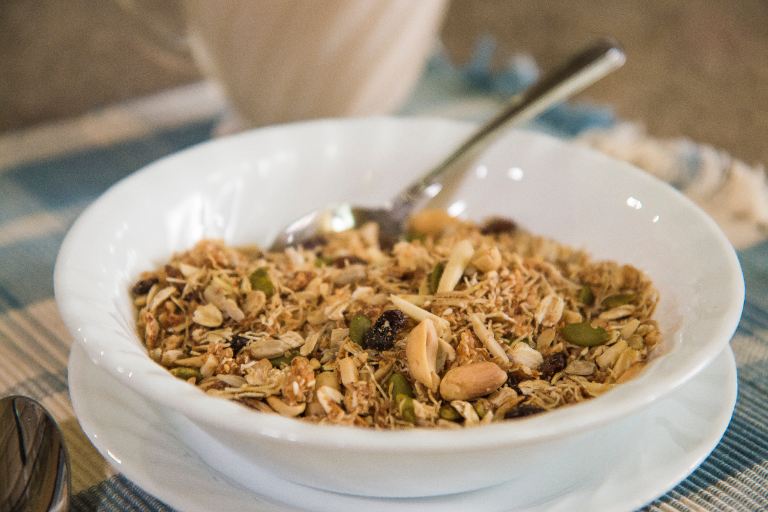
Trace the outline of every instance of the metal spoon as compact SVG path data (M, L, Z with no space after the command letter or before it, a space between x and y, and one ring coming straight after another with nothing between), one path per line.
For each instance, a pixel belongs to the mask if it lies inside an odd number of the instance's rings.
M55 421L41 404L30 398L19 396L9 396L0 400L0 510L12 512L65 512L69 510L71 491L69 462L62 435Z
M448 192L467 168L466 164L484 150L506 129L515 124L520 124L531 119L555 104L569 98L623 65L625 61L625 54L615 41L602 38L575 55L520 95L513 97L501 112L481 127L439 164L401 192L385 208L370 208L341 203L308 213L290 224L277 236L269 250L278 251L290 246L312 243L325 233L345 231L370 221L379 223L382 245L391 245L403 233L407 219L417 206Z

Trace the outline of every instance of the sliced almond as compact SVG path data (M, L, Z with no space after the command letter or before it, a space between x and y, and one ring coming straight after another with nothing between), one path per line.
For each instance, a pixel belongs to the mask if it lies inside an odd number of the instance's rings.
M221 312L214 304L207 304L196 307L192 317L194 323L207 327L217 327L221 325L223 321L223 317Z
M621 336L625 339L629 339L635 332L640 324L639 320L635 318L632 318L623 325L621 329Z
M543 330L536 340L537 349L539 352L543 352L549 349L555 339L556 333L555 329L550 328Z
M374 373L373 377L376 382L383 382L385 378L389 375L392 370L394 366L394 361L386 361L381 363Z
M440 338L439 344L436 367L438 373L442 372L444 368L446 362L451 362L455 360L456 356L456 352L452 345L445 341Z
M226 296L225 290L215 284L211 284L206 287L203 293L204 298L210 303L215 305L219 309L227 314L232 319L239 322L246 316L234 300Z
M553 294L545 296L540 302L535 313L535 319L538 324L550 327L556 325L562 317L565 304L562 298Z
M203 377L209 377L213 375L217 367L218 367L219 361L216 357L212 355L208 355L208 356L204 363L200 368L200 372Z
M339 404L343 400L343 396L339 390L327 386L322 386L316 390L317 399L327 415L333 410L333 406Z
M614 366L619 356L628 346L626 340L619 340L618 342L608 348L596 358L596 362L602 369L611 368Z
M173 286L169 286L160 290L154 295L150 304L149 311L154 312L161 304L175 293L177 289Z
M432 313L421 308L396 295L390 295L390 299L395 306L408 316L420 322L426 319L430 319L441 335L444 336L450 331L450 323L446 320L437 316Z
M480 419L472 404L464 400L458 399L451 401L451 405L465 420L465 426L471 426L479 424Z
M614 320L626 317L632 314L636 308L631 304L627 304L602 312L598 317L603 320Z
M303 413L306 408L306 403L302 403L294 405L289 405L276 396L273 395L266 398L267 403L280 415L290 417L295 417Z
M617 379L617 383L621 384L630 380L634 378L642 371L646 364L645 362L637 362L631 366Z
M301 346L304 342L303 338L296 333L289 332L277 338L263 338L253 342L248 345L248 349L252 357L257 359L266 358L268 359L280 356L287 351Z
M438 336L433 323L428 317L411 330L406 340L406 358L410 375L414 379L422 383L433 392L437 391L440 381L436 371L437 358L439 345Z
M640 361L641 357L641 352L630 347L629 347L622 351L614 365L611 373L613 378L616 379L620 378L631 366Z
M206 355L197 355L199 356L194 356L186 358L176 359L175 364L178 366L190 367L194 367L198 368L202 367L207 357Z
M300 355L305 357L312 353L316 346L320 336L321 332L313 332L312 334L308 335L304 343L301 347L299 351Z
M503 363L509 363L509 358L503 348L495 339L492 332L484 325L484 321L479 314L476 313L471 315L470 319L472 324L473 330L484 345L494 358Z
M266 296L263 291L257 290L247 292L243 306L246 312L249 316L254 317L262 311L266 303Z
M359 380L359 375L357 366L356 366L354 358L350 357L345 357L338 361L340 380L347 388Z
M474 253L473 246L469 240L462 240L453 248L438 285L437 292L442 293L453 291L461 278Z
M587 376L591 375L595 372L596 368L595 364L591 361L579 360L574 360L569 363L564 370L565 373L571 375Z

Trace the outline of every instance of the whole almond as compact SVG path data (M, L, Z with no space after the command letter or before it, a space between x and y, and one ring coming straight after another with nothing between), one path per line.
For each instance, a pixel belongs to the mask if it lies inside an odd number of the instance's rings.
M493 362L478 362L456 367L448 371L442 379L440 385L440 393L443 398L449 400L471 400L491 393L503 385L507 379L507 373Z

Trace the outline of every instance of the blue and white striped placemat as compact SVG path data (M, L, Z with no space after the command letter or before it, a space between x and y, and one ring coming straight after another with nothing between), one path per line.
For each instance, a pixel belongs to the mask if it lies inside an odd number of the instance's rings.
M0 395L21 394L37 398L53 412L63 428L71 457L76 511L161 511L172 510L112 470L89 443L77 424L68 398L66 366L71 339L59 317L53 300L52 273L54 261L64 234L77 215L111 184L155 159L210 138L224 105L220 95L209 84L197 84L108 108L81 117L0 136ZM747 298L743 317L732 343L739 370L739 397L731 425L714 453L688 479L648 506L648 510L734 510L745 511L768 510L768 242L760 240L765 228L758 197L754 211L737 214L737 227L727 225L727 211L722 224L744 248L739 251L747 285ZM745 174L759 187L765 184L757 169L735 169L733 159L711 160L706 148L687 142L658 140L617 125L609 108L564 104L540 117L532 127L567 137L578 137L595 147L619 139L627 153L615 155L643 164L653 173L674 183L681 175L694 176L680 186L696 198L698 181L722 170L722 177L699 198L703 205L735 175ZM480 119L497 107L500 98L525 86L536 76L536 65L523 55L512 60L509 67L492 74L487 67L490 43L484 42L469 67L457 69L436 58L403 113L437 115L465 119Z

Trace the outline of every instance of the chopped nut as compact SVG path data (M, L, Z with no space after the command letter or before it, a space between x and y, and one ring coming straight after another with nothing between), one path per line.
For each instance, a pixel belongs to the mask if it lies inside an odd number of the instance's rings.
M441 396L445 399L452 400L471 400L491 393L503 385L507 379L507 374L497 364L490 362L479 362L453 368L444 375L439 387Z
M491 247L484 247L475 252L472 258L471 263L472 265L482 272L488 272L496 270L501 266L502 260L501 254L499 250L495 245Z
M257 410L310 422L387 429L418 427L460 428L535 414L592 398L639 374L663 339L653 315L659 295L645 274L628 265L592 260L586 253L531 234L506 220L493 220L483 227L432 211L416 217L408 240L384 247L379 245L380 226L370 223L275 253L252 247L231 248L220 241L204 240L153 271L141 273L129 291L138 333L150 358L208 395L233 400Z
M514 344L511 350L511 355L510 359L517 364L533 370L537 369L543 362L543 358L542 354L525 343L519 342Z
M412 215L409 221L409 228L414 232L429 235L434 235L438 234L448 227L455 225L460 221L450 216L444 209L424 209Z

